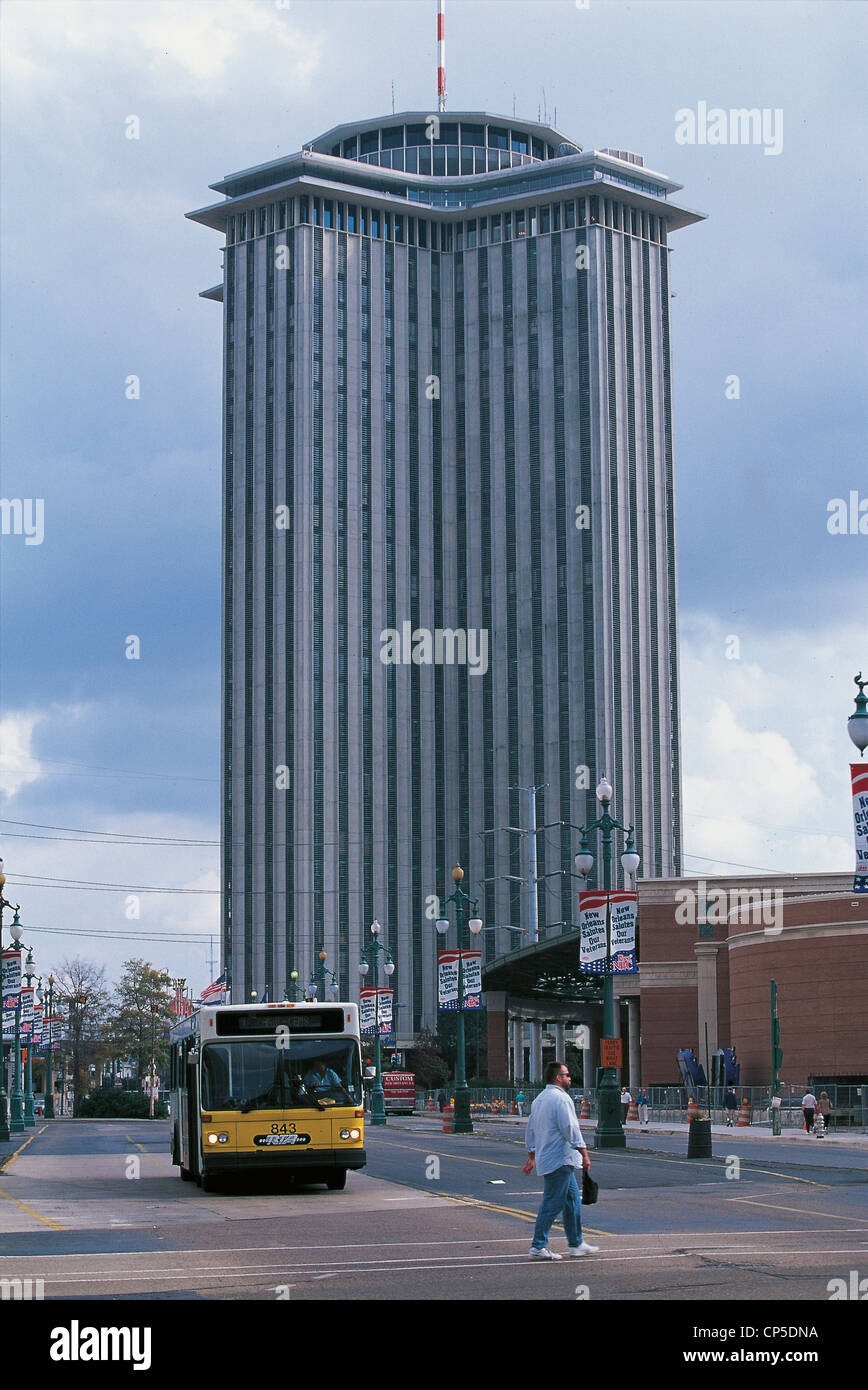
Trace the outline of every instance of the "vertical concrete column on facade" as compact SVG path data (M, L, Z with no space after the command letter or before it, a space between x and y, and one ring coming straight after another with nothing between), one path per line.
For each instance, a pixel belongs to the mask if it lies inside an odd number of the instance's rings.
M694 948L697 961L697 1029L696 1054L708 1075L710 1059L718 1049L718 1014L717 957L719 946L711 941L697 941Z
M486 991L485 998L487 1017L487 1034L488 1076L494 1084L509 1084L509 1044L507 1014L507 995L505 991Z
M639 1018L639 998L630 996L627 1000L628 1022L628 1054L629 1086L635 1089L640 1083L640 1041Z
M530 1032L530 1081L535 1084L542 1084L542 1042L543 1022L534 1018L529 1024Z
M555 1060L561 1061L565 1061L565 1026L563 1022L555 1022L552 1026L555 1042Z
M525 1080L524 1058L523 1029L523 1019L519 1016L511 1019L513 1063L513 1079L516 1085Z

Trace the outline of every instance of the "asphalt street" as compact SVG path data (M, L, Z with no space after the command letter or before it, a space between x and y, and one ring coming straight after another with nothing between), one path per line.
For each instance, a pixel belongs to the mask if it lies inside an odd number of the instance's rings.
M625 1302L672 1300L706 1304L711 1317L734 1302L828 1303L831 1279L868 1276L868 1174L865 1147L781 1146L727 1134L711 1159L687 1159L685 1137L632 1135L628 1152L592 1152L592 1170L601 1185L600 1202L585 1213L585 1237L601 1248L596 1255L542 1265L527 1258L542 1183L520 1173L525 1154L519 1126L466 1136L444 1134L437 1123L418 1118L367 1129L368 1168L350 1175L345 1192L259 1180L211 1194L180 1181L169 1159L166 1123L57 1121L40 1127L0 1177L0 1279L42 1279L45 1300L337 1301L342 1300L555 1300ZM550 1246L565 1253L564 1232L555 1227Z

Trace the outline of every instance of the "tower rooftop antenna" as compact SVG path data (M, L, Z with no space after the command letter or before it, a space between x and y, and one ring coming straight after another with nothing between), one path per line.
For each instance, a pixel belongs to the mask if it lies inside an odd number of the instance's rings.
M439 0L439 9L437 19L438 60L437 80L438 90L438 111L446 112L445 56L445 0Z

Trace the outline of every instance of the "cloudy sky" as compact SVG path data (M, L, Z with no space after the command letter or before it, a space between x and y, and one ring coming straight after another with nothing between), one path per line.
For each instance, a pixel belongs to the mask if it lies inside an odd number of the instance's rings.
M44 500L43 534L1 536L0 852L41 971L76 953L105 964L115 979L125 958L139 955L203 988L218 930L220 309L196 295L220 279L219 237L184 220L184 212L214 200L206 185L227 173L291 152L334 125L391 111L431 108L435 100L435 0L7 0L3 7L2 497ZM865 451L865 67L868 12L860 1L670 0L448 0L447 83L450 108L548 116L585 148L627 148L685 186L679 198L709 219L673 236L671 256L687 872L849 870L853 864L846 727L858 668L868 668L865 622L868 535L829 532L832 499L868 503ZM685 112L700 110L767 109L781 145L684 143ZM124 383L134 374L141 394L128 400Z

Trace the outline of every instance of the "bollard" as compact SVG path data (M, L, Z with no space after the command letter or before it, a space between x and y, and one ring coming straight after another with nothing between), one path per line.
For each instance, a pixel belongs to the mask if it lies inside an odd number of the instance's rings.
M687 1158L707 1158L712 1157L712 1141L711 1122L710 1118L701 1118L696 1114L688 1125L688 1143Z

